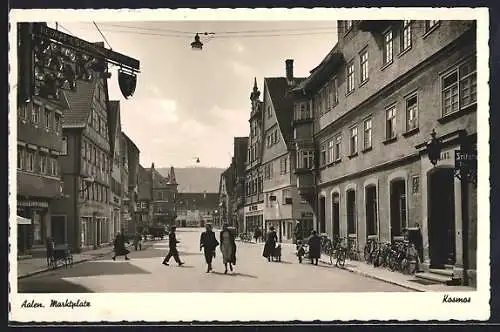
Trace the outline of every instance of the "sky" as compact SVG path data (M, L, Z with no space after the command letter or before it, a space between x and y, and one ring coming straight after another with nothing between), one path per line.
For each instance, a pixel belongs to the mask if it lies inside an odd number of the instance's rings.
M136 91L131 98L125 99L119 90L116 67L111 69L112 77L108 81L110 100L120 100L122 129L140 148L140 163L147 168L154 162L156 167L184 167L199 166L224 168L229 165L233 151L233 136L248 136L251 104L249 98L255 77L262 93L264 77L285 76L285 59L294 59L294 76L306 77L313 68L318 65L335 44L337 39L335 21L233 21L135 22L95 22L113 50L139 60L141 69L138 75ZM60 30L91 42L105 41L92 22L62 22L58 25ZM214 32L213 36L200 35L204 45L202 51L192 51L190 45L196 32ZM199 157L200 163L196 163L195 157Z

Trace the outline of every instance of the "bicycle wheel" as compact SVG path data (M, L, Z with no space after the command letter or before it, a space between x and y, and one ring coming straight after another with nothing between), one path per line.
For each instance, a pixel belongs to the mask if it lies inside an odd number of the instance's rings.
M339 266L344 267L346 258L346 252L344 250L340 250L337 255L337 260L336 265Z
M404 275L409 274L409 263L407 259L408 258L403 258L400 264L400 270Z

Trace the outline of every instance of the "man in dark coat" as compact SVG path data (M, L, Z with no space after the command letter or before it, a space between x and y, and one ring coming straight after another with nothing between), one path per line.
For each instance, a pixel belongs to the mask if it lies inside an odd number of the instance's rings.
M275 231L273 226L271 226L269 231L266 237L266 241L264 246L263 257L267 258L270 263L271 260L271 256L272 256L276 246L276 244L278 240L277 235Z
M321 239L317 234L317 233L314 229L311 236L308 241L309 247L309 253L311 261L311 265L312 264L318 265L318 261L320 257L321 253Z
M114 255L112 258L114 261L116 258L116 256L125 256L125 260L129 260L128 256L129 250L125 248L125 242L129 243L128 242L125 238L123 232L118 232L114 241Z
M215 234L212 230L212 226L209 222L206 225L206 231L201 234L200 241L200 252L203 247L204 251L204 254L207 265L208 263L207 274L212 270L212 260L215 255L215 250L219 243L216 238Z
M179 243L180 242L176 239L176 235L175 233L176 229L175 225L170 228L169 237L169 251L167 255L164 259L162 263L163 264L167 266L169 265L168 263L171 257L174 257L174 260L178 263L179 267L185 263L181 262L177 248L177 243Z

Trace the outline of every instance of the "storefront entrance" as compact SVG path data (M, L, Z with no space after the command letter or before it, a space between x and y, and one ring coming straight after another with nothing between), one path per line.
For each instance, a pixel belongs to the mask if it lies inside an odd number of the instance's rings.
M66 244L66 220L65 216L52 216L51 219L51 234L56 244L56 245L61 244Z
M393 180L390 184L390 214L391 234L391 238L397 237L403 235L402 231L407 227L406 214L406 197L405 188L406 188L404 179Z
M455 212L454 189L454 173L452 168L435 168L428 173L428 232L429 246L430 268L444 268L446 264L453 265L455 262Z

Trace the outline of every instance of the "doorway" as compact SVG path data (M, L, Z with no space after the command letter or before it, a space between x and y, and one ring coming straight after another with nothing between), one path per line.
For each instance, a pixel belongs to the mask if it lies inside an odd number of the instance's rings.
M404 179L399 179L391 181L390 186L390 216L391 234L391 238L402 235L404 233L402 231L407 227L406 216L406 188Z
M366 202L365 206L366 210L366 226L367 236L373 235L377 235L377 188L375 185L371 185L365 188L365 194Z
M346 199L347 221L347 233L350 234L355 234L356 232L356 194L355 190L348 190L346 194Z
M326 209L326 198L323 196L321 196L320 199L319 210L320 208L319 219L319 226L318 233L325 233L326 229L325 215Z
M52 216L51 219L51 230L52 236L54 240L57 245L62 244L66 244L66 220L65 216Z
M454 188L454 172L452 168L438 168L431 170L428 174L428 232L429 246L430 268L444 268L446 264L453 265L455 262L455 211Z
M340 236L340 204L340 196L338 192L336 192L332 194L332 233L334 238Z

